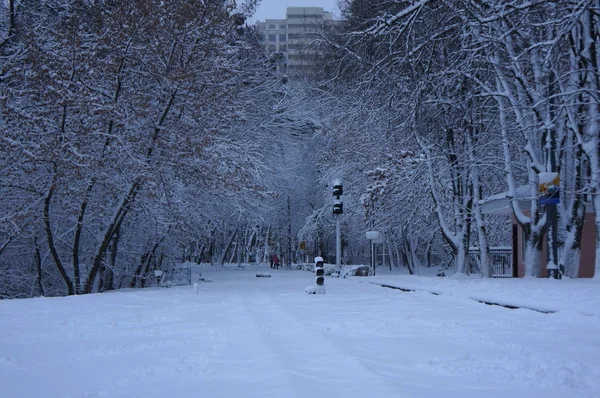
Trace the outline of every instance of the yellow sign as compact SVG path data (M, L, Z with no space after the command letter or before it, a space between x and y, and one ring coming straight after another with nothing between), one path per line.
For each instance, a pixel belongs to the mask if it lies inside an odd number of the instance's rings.
M538 193L539 197L539 204L556 204L560 203L560 194L559 196L560 180L559 173L551 172L546 172L542 173L539 173L539 189Z
M299 245L300 250L306 250L306 241L301 241L300 240Z

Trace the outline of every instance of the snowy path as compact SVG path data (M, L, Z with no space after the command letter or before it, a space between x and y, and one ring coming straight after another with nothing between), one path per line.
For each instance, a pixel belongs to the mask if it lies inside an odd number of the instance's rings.
M3 398L72 397L366 397L545 397L598 397L600 389L600 317L569 312L549 314L487 306L459 295L436 296L423 292L407 293L364 283L365 279L327 279L327 295L305 295L304 288L315 280L308 272L271 271L272 278L255 278L255 270L203 269L202 274L214 282L201 284L198 296L190 286L161 289L132 290L79 297L0 301L0 382Z
M292 388L285 394L273 394L277 397L285 396L294 397L319 396L352 396L358 393L364 396L389 396L397 390L390 382L373 372L354 356L340 347L335 341L316 327L308 325L305 319L300 319L293 316L280 300L274 300L272 296L265 292L265 288L254 286L250 295L245 297L245 305L247 313L252 319L254 325L260 333L261 341L265 341L269 351L282 360L280 372L285 376ZM315 312L319 312L318 304L309 309ZM348 375L352 375L352 383L348 383Z

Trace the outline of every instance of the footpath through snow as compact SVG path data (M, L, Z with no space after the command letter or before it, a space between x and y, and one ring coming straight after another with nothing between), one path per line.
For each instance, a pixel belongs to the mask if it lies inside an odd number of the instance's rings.
M310 272L279 270L248 266L245 270L223 267L202 267L202 276L213 281L200 284L197 296L192 286L177 286L170 289L151 288L77 297L0 301L0 384L3 398L128 397L328 397L404 397L510 398L598 397L600 389L600 321L598 283L593 281L491 280L386 276L342 279L326 278L326 295L305 295L304 288L315 281ZM474 300L482 299L558 312L548 314L527 310L484 305ZM377 284L396 285L411 292L383 288ZM271 273L271 278L256 278L256 273Z

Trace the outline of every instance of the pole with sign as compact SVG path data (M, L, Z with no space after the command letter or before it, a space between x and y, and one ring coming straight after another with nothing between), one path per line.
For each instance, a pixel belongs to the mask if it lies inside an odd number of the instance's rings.
M559 173L555 172L544 172L538 174L539 182L538 196L540 205L545 205L546 209L547 217L550 228L549 229L547 242L548 252L547 277L553 277L556 279L561 279L561 274L558 268L558 235L557 206L560 202L560 180Z
M372 274L375 275L376 263L376 248L375 244L378 243L382 243L383 241L383 234L380 233L382 232L376 231L367 231L366 234L367 239L369 239L371 243L371 266Z

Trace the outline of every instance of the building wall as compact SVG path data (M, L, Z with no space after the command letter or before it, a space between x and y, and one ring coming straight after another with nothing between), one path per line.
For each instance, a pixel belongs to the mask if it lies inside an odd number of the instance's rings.
M264 22L257 22L256 24L263 34L263 39L260 43L264 46L264 50L269 54L276 51L285 51L287 43L287 27L285 19L269 19Z
M581 256L580 267L578 276L581 278L590 278L594 276L595 268L595 259L596 255L595 251L596 239L596 231L595 226L594 213L586 213L584 221L581 242Z
M267 54L271 54L276 51L281 52L285 61L282 70L283 73L303 73L317 64L319 59L319 53L306 49L306 42L312 38L312 35L321 30L322 26L333 21L331 13L326 11L320 7L288 7L286 13L286 19L268 19L263 22L259 21L255 23L263 34L263 38L261 42Z
M595 269L595 251L596 233L594 221L594 213L590 212L585 214L584 224L582 232L580 255L580 264L578 278L593 278ZM525 273L525 269L523 259L524 248L523 241L523 234L522 229L513 216L513 252L516 250L518 259L517 272L517 277L524 277ZM546 267L548 259L547 254L547 244L546 235L544 239L541 257L541 277L547 277L547 272ZM514 247L515 241L518 247ZM518 236L514 236L515 232Z

